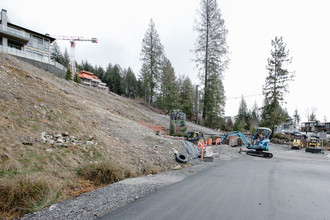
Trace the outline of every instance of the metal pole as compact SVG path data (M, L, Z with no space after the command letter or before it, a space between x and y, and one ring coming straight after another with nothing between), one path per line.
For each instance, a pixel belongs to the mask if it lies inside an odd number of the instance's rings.
M324 139L322 137L322 148L321 153L324 154L323 145L323 141Z

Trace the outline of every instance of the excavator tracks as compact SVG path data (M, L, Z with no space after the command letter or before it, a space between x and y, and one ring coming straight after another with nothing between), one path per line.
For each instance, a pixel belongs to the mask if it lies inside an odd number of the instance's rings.
M246 154L247 154L251 156L261 157L266 158L272 158L273 156L273 154L271 153L261 151L251 150L245 151L247 150L242 150L242 149L241 147L239 153L246 152Z
M271 153L261 151L257 151L251 150L250 151L246 151L246 155L247 154L251 156L261 157L266 158L272 158L273 156L273 154Z

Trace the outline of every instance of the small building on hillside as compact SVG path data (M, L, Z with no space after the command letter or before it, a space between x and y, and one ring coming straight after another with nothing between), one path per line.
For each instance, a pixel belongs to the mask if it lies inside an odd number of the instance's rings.
M66 68L60 64L55 62L51 60L51 48L50 46L53 41L55 41L55 38L50 37L49 34L42 34L37 32L17 25L12 23L8 20L7 11L3 8L1 12L0 31L0 52L2 52L19 57L44 63L49 64L66 71Z
M107 88L106 83L104 83L96 76L92 73L84 70L82 71L80 71L78 75L81 80L83 85L90 87L96 87L96 88L108 91L108 86Z
M294 125L292 118L287 118L286 121L281 124L282 132L282 133L286 133L289 134L297 130Z
M325 122L324 124L325 130L327 134L330 134L330 122Z

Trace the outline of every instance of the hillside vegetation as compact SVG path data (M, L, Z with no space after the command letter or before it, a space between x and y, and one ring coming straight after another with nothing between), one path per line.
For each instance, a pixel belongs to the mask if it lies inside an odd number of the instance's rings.
M129 99L93 88L88 88L76 83L62 79L11 56L0 53L0 203L0 215L4 218L16 217L28 212L39 210L52 203L64 200L94 189L126 178L158 173L174 168L177 164L173 155L173 148L183 152L183 147L179 141L166 138L162 135L158 135L140 122L162 126L166 132L169 128L169 120L168 116L160 114L154 109L146 105L142 101ZM188 123L188 129L198 129L203 131L210 132L210 130Z

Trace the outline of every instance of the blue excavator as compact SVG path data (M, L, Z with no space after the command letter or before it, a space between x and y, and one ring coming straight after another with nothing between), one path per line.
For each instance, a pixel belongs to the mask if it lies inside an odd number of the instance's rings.
M268 158L272 158L273 154L269 152L263 152L265 151L269 151L269 145L270 141L269 138L271 134L271 129L263 127L258 127L251 137L251 142L249 142L243 133L237 131L229 132L225 133L221 138L220 143L224 143L226 139L227 139L231 136L237 136L241 138L242 142L249 150L244 150L240 149L239 153L244 152L246 152L246 154L253 156Z

